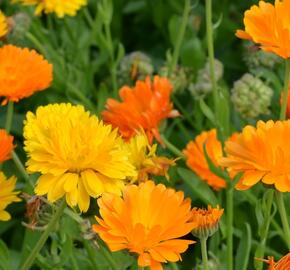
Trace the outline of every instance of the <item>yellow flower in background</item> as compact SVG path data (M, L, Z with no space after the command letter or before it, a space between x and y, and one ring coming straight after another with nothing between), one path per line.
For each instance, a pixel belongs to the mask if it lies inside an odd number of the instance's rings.
M290 135L290 120L284 121L273 121L271 120L266 122L260 121L258 122L256 127L250 126L249 125L244 128L241 133L235 136L234 140L230 140L225 143L225 151L228 157L221 158L220 165L228 168L229 172L235 174L240 172L244 173L236 187L237 189L242 190L249 189L260 181L265 184L274 186L277 190L284 192L290 192L290 143L289 139Z
M144 133L139 133L130 139L125 145L130 153L130 159L132 163L136 168L138 172L137 176L131 179L131 182L135 182L137 181L142 182L148 180L149 175L154 175L165 176L168 180L168 174L167 172L170 166L175 166L175 160L171 160L165 157L160 157L156 155L157 144L150 145L146 134Z
M111 125L105 125L96 117L85 111L84 107L79 105L63 104L51 104L37 109L36 114L28 112L24 127L25 149L28 154L27 168L30 173L39 172L43 175L39 178L35 191L37 195L47 195L49 201L53 202L59 199L65 195L67 203L72 207L78 205L80 210L84 212L88 210L90 202L90 196L95 198L99 196L104 192L114 193L120 195L125 183L126 177L136 177L136 170L129 160L129 152L125 149L123 140L119 136L117 130L112 130Z
M16 177L12 177L8 179L7 180L5 176L2 171L1 173L0 171L0 220L2 221L6 221L10 219L11 218L10 214L6 211L5 210L6 207L13 202L17 202L21 200L21 199L17 197L18 192L13 191L15 187L16 183Z
M96 217L98 224L93 225L93 229L109 247L111 251L117 251L127 249L131 252L138 254L138 265L142 267L150 267L151 270L163 270L162 263L171 262L175 262L181 260L180 254L186 251L189 245L194 243L194 241L179 238L188 234L194 227L194 223L190 221L191 215L191 203L190 199L185 199L183 192L179 192L160 184L156 185L153 181L148 181L137 186L133 185L126 186L123 192L123 198L112 194L105 194L97 200L100 208L100 214L101 218Z
M4 37L5 37L8 32L8 25L6 17L0 9L0 39Z
M12 0L13 3L19 2L25 5L36 5L35 14L39 15L43 12L47 14L50 13L54 13L58 16L56 17L62 18L66 15L71 16L75 16L78 10L83 6L87 5L87 0L35 0Z

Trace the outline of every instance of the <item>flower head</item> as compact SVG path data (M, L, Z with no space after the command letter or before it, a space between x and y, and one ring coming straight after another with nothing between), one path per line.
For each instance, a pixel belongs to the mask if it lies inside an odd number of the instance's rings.
M172 91L172 87L168 79L155 76L152 83L148 76L145 81L138 81L133 89L125 85L119 92L122 102L119 102L113 99L109 99L106 105L106 109L103 113L104 121L111 124L115 127L118 127L123 138L128 139L132 137L141 129L143 129L147 135L151 144L154 137L161 143L160 133L159 135L158 127L162 120L170 117L174 117L178 116L178 112L173 109L173 105L170 101L170 95Z
M256 127L250 126L246 126L241 133L236 136L234 140L225 142L225 150L228 157L221 158L220 165L227 167L230 172L235 174L240 172L244 173L236 187L241 190L250 188L251 187L260 181L268 185L273 185L278 190L282 192L290 192L290 145L289 141L290 131L290 120L286 121L279 121L275 122L271 120L267 122L259 121Z
M220 219L223 214L224 210L219 208L220 207L214 208L208 205L208 209L194 208L192 211L192 218L191 220L195 225L194 229L192 230L192 234L197 237L200 238L206 238L210 236L217 231Z
M6 104L8 100L16 102L23 98L31 96L35 92L43 90L50 86L52 79L52 65L50 64L40 55L36 51L32 50L31 51L26 48L22 49L12 45L6 45L0 49L0 96L5 98L2 104Z
M0 39L4 37L5 37L8 32L8 25L6 17L0 9Z
M133 185L126 186L123 192L123 198L110 194L104 194L98 201L101 218L96 217L98 224L93 226L93 230L106 242L111 251L115 251L127 249L131 252L138 254L138 262L139 266L144 267L149 266L152 270L163 269L161 264L169 261L174 262L181 259L180 253L184 252L193 241L177 239L187 234L193 229L194 224L188 220L191 218L191 204L189 199L184 199L184 192L177 192L173 189L167 188L162 184L156 185L152 181L148 181L137 186Z
M1 173L0 171L0 220L5 221L9 220L11 218L9 213L5 210L6 207L13 202L17 202L21 200L17 197L18 192L13 191L15 187L16 183L16 177L12 177L8 179L7 180L5 176L2 171Z
M71 206L78 205L81 211L88 211L90 200L90 196L95 198L105 192L111 192L119 195L124 185L124 180L128 177L134 177L136 173L135 169L129 160L129 154L123 145L124 143L115 130L109 125L105 125L96 117L85 111L83 106L73 106L70 104L52 104L47 106L38 108L35 114L28 112L24 127L25 149L28 154L27 168L29 172L39 172L43 175L39 178L35 191L37 195L43 195L47 194L49 202L54 202L65 195L67 203Z
M141 182L145 181L149 179L149 175L155 175L164 176L168 178L167 172L170 166L175 166L175 160L171 160L165 157L156 156L157 144L151 146L146 135L142 132L131 138L125 145L130 153L130 160L135 167L138 172L137 176L131 179L131 183L137 181Z
M273 257L269 256L267 260L262 259L258 258L254 258L257 260L265 262L269 264L269 266L268 270L285 270L290 269L290 253L289 253L284 256L277 262L275 262Z
M248 10L245 13L244 19L245 31L238 30L236 34L239 38L251 40L256 43L260 45L261 49L268 52L273 52L281 57L286 59L290 57L290 48L288 45L290 42L290 20L289 16L290 4L290 0L276 0L274 5L263 1L259 1L259 5L254 5Z
M0 129L0 164L5 161L11 158L11 153L14 147L13 142L14 137L6 133L6 131L2 129Z
M19 2L25 5L35 5L37 6L35 12L36 15L40 15L43 12L47 14L51 13L55 13L60 19L66 15L73 16L75 16L77 12L81 7L86 5L87 4L87 0L60 0L62 1L56 0L13 0L13 2Z
M223 155L221 142L218 140L217 135L216 129L211 129L213 130L203 132L195 138L195 140L188 143L186 147L183 151L186 157L186 162L187 166L193 170L201 179L205 181L213 188L217 190L224 188L226 184L225 180L217 176L210 171L205 155L204 150L204 145L205 145L207 153L209 157L215 165L218 165L218 161Z

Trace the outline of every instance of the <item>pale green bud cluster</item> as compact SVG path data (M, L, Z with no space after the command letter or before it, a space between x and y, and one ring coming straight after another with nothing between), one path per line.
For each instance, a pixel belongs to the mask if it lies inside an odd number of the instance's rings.
M265 84L262 80L256 77L249 73L245 73L239 80L234 83L234 86L231 91L231 100L234 106L235 110L239 112L243 118L249 119L255 118L262 114L266 114L270 113L269 108L273 94L272 89Z
M13 16L14 17L9 17L8 21L9 21L10 26L11 30L9 37L9 42L12 43L17 44L22 41L25 37L25 35L28 31L30 27L31 23L31 18L28 14L24 13L18 13Z

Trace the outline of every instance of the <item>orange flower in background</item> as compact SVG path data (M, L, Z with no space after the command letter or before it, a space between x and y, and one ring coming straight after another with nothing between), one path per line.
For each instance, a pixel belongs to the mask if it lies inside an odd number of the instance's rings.
M224 179L220 178L210 171L208 164L205 157L204 148L204 144L206 144L206 150L209 157L216 166L219 160L223 155L221 142L218 140L217 135L216 129L211 129L213 130L203 132L195 138L195 140L189 142L183 152L186 157L186 162L187 166L193 170L200 178L208 183L212 187L217 190L221 189L226 187L226 183Z
M118 127L123 138L128 139L135 135L140 129L143 129L148 137L151 144L155 137L160 143L161 140L158 128L162 120L173 117L176 117L180 114L175 110L173 110L173 105L170 101L170 95L172 91L172 86L168 79L155 76L152 83L148 76L144 81L137 81L135 87L131 88L127 86L122 87L119 92L121 102L109 98L106 105L106 110L102 113L104 121L111 124L115 127Z
M52 73L52 65L47 62L44 58L35 51L26 48L22 49L12 45L6 45L0 49L0 97L4 97L4 101L1 104L4 105L9 101L14 101L16 102L23 98L31 96L35 92L43 90L49 87L52 81L53 74Z
M244 19L245 31L241 30L237 30L236 34L239 38L246 39L250 40L260 45L261 49L268 52L273 52L281 57L286 59L290 57L290 19L289 15L290 5L290 0L284 0L282 1L276 0L274 5L260 0L258 7L257 5L253 5L250 9L245 12Z
M230 173L237 173L242 172L244 173L236 187L237 189L242 190L248 189L260 181L268 185L273 185L278 190L282 192L290 192L290 143L289 139L290 135L290 120L284 121L277 121L275 122L271 120L267 122L259 121L256 127L250 126L246 126L241 133L237 135L235 140L225 142L225 150L228 157L221 158L220 165L227 167Z
M213 233L217 231L220 219L223 214L224 210L219 208L220 207L214 208L208 205L208 209L194 208L193 207L192 213L192 217L191 221L195 224L195 227L192 232L193 235L200 238L211 236Z
M187 234L194 228L195 224L190 221L191 215L191 203L190 199L184 199L184 193L168 188L161 184L155 185L153 181L148 181L137 186L131 185L126 186L123 192L123 198L115 195L107 193L97 200L100 208L100 214L102 218L96 217L98 225L93 225L93 229L109 247L111 251L117 251L127 249L131 252L138 254L138 265L141 267L149 266L151 270L158 270L163 269L161 263L181 261L180 253L186 252L189 244L195 243L193 241L182 239L177 239Z
M269 266L268 270L285 270L290 269L290 253L288 253L277 262L275 264L274 258L270 256L269 256L267 260L262 259L258 258L254 258L257 260L265 262L269 264Z
M11 158L11 154L14 147L13 142L13 137L6 133L6 131L2 129L0 129L0 164L5 161Z

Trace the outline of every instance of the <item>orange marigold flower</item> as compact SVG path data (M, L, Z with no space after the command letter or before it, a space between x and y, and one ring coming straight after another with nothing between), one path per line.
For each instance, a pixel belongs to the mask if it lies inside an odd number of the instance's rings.
M23 98L31 96L34 92L43 90L49 87L52 81L52 65L47 62L44 58L35 51L26 48L22 49L12 45L6 45L0 49L0 97L4 97L4 101L2 103L4 106L9 100L16 102Z
M180 114L175 110L173 110L173 105L170 101L170 95L172 91L172 86L168 79L155 76L152 83L148 76L144 81L137 81L135 87L131 88L127 86L122 87L119 92L121 98L121 102L109 98L106 105L106 110L102 113L104 121L111 124L115 127L118 127L123 138L128 139L135 135L140 129L143 129L148 137L151 144L154 137L161 143L160 133L159 135L158 127L162 120L172 117L178 116Z
M242 190L248 189L260 181L268 185L274 185L276 189L282 192L290 192L290 145L289 141L290 131L290 120L284 121L273 121L271 120L267 122L259 121L256 127L250 126L246 126L241 133L237 135L235 140L225 142L225 150L228 157L221 158L220 165L227 167L230 173L237 173L242 172L244 173L236 187L237 189Z
M274 5L260 0L258 7L257 5L253 5L250 9L245 12L244 19L245 31L241 30L237 30L236 34L239 38L251 40L256 43L260 45L261 49L268 52L273 52L281 57L286 59L290 57L290 48L288 44L290 43L290 20L289 16L290 4L290 0L276 0Z
M259 260L265 262L269 264L269 266L268 270L285 270L290 269L290 253L288 253L277 262L275 262L273 257L269 256L267 260L262 259L258 258L254 258L257 260Z
M14 137L6 133L6 131L2 129L0 129L0 164L5 161L11 158L11 153L14 147L13 142Z
M194 229L192 230L192 234L197 237L200 238L206 238L210 236L217 231L220 219L223 214L224 210L219 208L220 207L214 208L208 205L208 209L194 208L193 207L192 214L192 218L191 220L195 225Z
M185 252L189 244L195 243L194 241L178 239L191 231L195 225L193 222L189 221L191 217L191 203L190 199L184 199L184 192L177 192L161 184L155 185L153 181L148 181L137 186L133 185L126 186L123 192L123 198L112 194L107 193L97 200L100 208L100 214L102 218L96 217L98 225L93 225L93 229L109 247L111 251L117 251L127 249L131 252L138 254L138 265L142 267L149 266L151 270L158 270L163 269L161 263L174 262L181 260L180 253Z
M186 157L186 162L187 166L193 170L199 177L208 183L212 187L217 190L221 189L226 187L226 183L224 179L220 178L210 171L207 161L205 157L204 148L204 144L206 144L206 150L209 157L215 165L218 165L218 161L223 155L221 142L217 139L217 133L216 129L211 129L213 130L203 132L195 138L195 140L188 143L186 147L183 151Z

